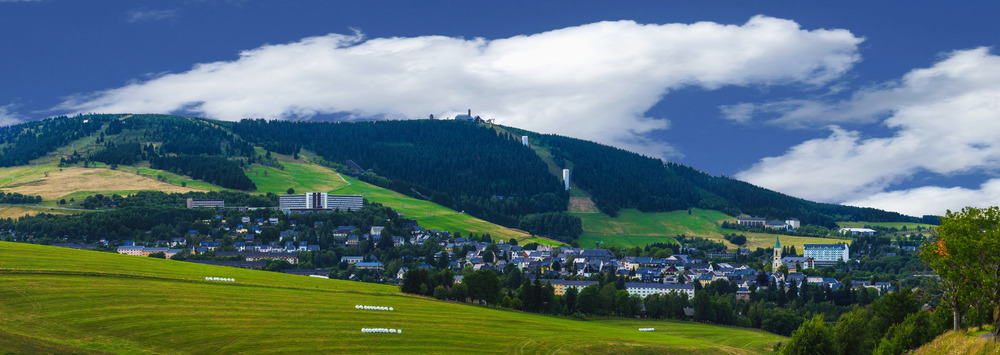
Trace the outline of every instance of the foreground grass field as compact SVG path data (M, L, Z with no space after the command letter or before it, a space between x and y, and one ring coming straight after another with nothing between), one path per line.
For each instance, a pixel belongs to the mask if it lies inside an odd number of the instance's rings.
M670 236L682 235L702 237L723 242L731 249L738 247L724 240L724 234L737 233L747 236L746 246L752 249L773 247L776 235L764 233L751 233L721 228L721 222L727 220L735 222L735 218L717 211L710 210L692 209L690 215L687 210L653 213L644 213L634 209L628 209L619 211L619 216L612 218L602 213L573 213L583 220L584 235L578 240L582 247L591 247L597 243L603 242L605 246L617 246L621 247L642 246L657 242L675 242ZM805 237L780 235L782 245L787 246L794 245L800 251L803 244L828 244L849 241L845 239Z
M763 332L682 322L618 319L582 321L513 312L424 299L399 293L395 287L202 265L174 261L0 242L0 352L152 353L175 352L192 353L289 352L324 353L634 353L738 354L766 352L784 338ZM403 329L402 334L372 334L359 332L364 326ZM354 310L356 304L394 307L394 312ZM204 276L233 277L237 284L204 282ZM637 332L640 327L655 327L655 332ZM22 269L59 269L46 272L29 272Z

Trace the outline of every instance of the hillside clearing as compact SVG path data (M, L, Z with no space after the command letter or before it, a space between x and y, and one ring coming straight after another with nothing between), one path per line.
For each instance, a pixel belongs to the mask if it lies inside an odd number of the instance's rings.
M59 209L44 207L21 206L17 205L0 205L0 218L9 218L16 219L23 216L32 216L40 213L57 214L69 214L78 213L79 211Z
M72 195L76 196L100 193L109 194L114 193L125 195L144 190L157 190L167 192L203 191L204 190L175 185L159 181L153 178L123 171L100 168L69 167L50 171L48 176L32 175L26 178L16 178L12 183L8 180L0 186L5 192L17 192L23 194L38 195L47 200L55 200Z
M724 240L724 235L733 233L742 234L747 237L746 247L753 249L773 247L777 234L755 233L730 230L721 228L722 221L735 219L735 218L714 210L692 209L690 215L687 210L652 213L646 213L633 209L620 210L618 217L612 218L602 213L573 213L582 219L584 232L579 244L584 247L591 247L597 242L603 242L605 246L617 246L621 247L642 246L656 242L671 242L674 235L703 237L725 243L730 250L738 247ZM825 238L780 235L782 245L787 246L794 245L801 252L803 244L829 244L848 241L847 239Z
M552 245L561 245L556 241L531 236L526 232L494 224L458 211L452 210L428 201L403 195L394 191L372 185L354 178L344 176L343 178L350 184L330 192L338 194L353 194L362 195L370 201L378 202L401 213L403 217L419 221L420 226L427 229L433 229L457 231L465 235L472 233L482 234L489 233L492 237L506 240L513 238L522 243L531 242Z

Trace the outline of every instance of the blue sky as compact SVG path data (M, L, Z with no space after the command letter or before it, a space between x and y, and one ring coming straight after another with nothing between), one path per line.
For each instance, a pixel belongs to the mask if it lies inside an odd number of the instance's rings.
M597 141L689 165L715 175L723 174L810 200L877 207L914 215L937 214L967 206L996 205L1000 195L997 167L1000 157L1000 61L996 49L1000 3L988 1L941 5L933 2L627 1L520 2L516 1L136 1L0 0L0 25L4 54L0 58L0 125L80 112L174 113L230 120L251 117L287 119L347 119L449 117L467 109L503 124Z

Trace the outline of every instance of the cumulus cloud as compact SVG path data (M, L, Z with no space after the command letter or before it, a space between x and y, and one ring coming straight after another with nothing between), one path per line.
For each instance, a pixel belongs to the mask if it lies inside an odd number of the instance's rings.
M944 215L947 210L958 211L967 206L984 208L983 207L995 206L1000 199L1000 179L991 179L984 183L977 189L971 189L959 187L948 188L944 187L930 186L898 191L883 192L857 199L843 202L848 205L867 207L873 207L886 210L895 211L912 216L933 215Z
M149 22L157 21L173 17L177 15L177 10L173 9L136 9L128 11L126 20L128 23Z
M654 156L667 157L676 154L669 145L646 138L647 133L669 127L667 117L647 117L644 113L671 90L690 86L712 89L732 85L775 85L795 83L819 87L841 76L860 59L856 46L863 40L842 29L805 30L793 21L757 15L741 26L712 23L645 25L629 21L603 22L502 39L468 39L436 36L366 39L360 34L331 34L243 51L237 60L198 64L189 70L67 100L59 108L79 112L186 112L227 120L256 117L304 120L318 114L348 113L347 120L374 116L392 118L450 117L471 107L473 114L495 119L498 123L597 141Z
M806 141L790 149L782 156L766 158L736 176L749 182L801 197L831 202L849 201L853 203L906 197L910 200L934 192L955 190L931 188L885 193L887 189L917 173L926 172L946 176L975 172L993 172L1000 161L1000 88L1000 58L984 48L951 52L931 67L913 70L897 81L859 91L849 99L835 104L809 103L809 115L788 114L778 119L792 121L853 120L864 121L886 117L881 123L895 132L890 137L865 137L862 133L831 126L832 133L828 137ZM925 210L920 213L938 213L941 209Z

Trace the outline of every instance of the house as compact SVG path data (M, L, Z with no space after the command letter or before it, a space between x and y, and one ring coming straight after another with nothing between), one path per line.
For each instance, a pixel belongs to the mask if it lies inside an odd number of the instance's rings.
M743 302L749 302L750 300L750 294L749 290L745 287L741 287L737 289L736 295L735 297L736 301Z
M384 270L384 265L380 262L375 261L377 262L360 262L355 264L358 269L367 270Z
M244 252L240 254L245 257L246 261L273 260L283 260L287 261L292 264L298 264L298 257L296 253L268 252Z
M333 233L334 236L341 237L345 237L349 234L355 231L356 227L354 226L338 226L337 230Z
M767 222L766 218L758 217L738 217L738 224L745 227L752 228L761 228L765 226Z
M210 251L214 251L216 248L220 248L221 246L221 241L204 241L200 243L200 247L203 247Z
M815 268L814 261L812 258L804 257L784 257L780 260L782 264L788 267L789 272L798 272L805 269L811 269Z
M341 262L345 262L352 265L363 261L363 256L342 256L341 258Z
M784 221L778 220L770 220L766 222L765 227L769 229L787 229L787 227Z
M369 234L373 236L381 236L381 234L385 227L383 226L372 226Z
M877 231L869 228L842 228L838 231L842 234L856 235L869 236L874 236Z
M143 251L144 247L140 246L121 246L117 248L117 253L121 254L137 256L141 256Z
M359 244L359 237L356 235L351 235L347 237L346 244L348 246L358 246Z
M407 267L402 267L398 270L396 278L399 279L403 279L405 274L409 271L409 268Z
M689 300L694 298L695 286L691 284L673 284L651 283L625 283L626 291L632 295L638 295L644 298L653 293L663 295L670 293L674 293L688 296Z
M169 244L171 246L181 246L186 245L186 238L180 237L172 237Z
M577 292L582 291L583 288L593 285L600 284L596 281L577 281L557 279L548 280L553 286L555 295L564 295L570 288L574 288Z

